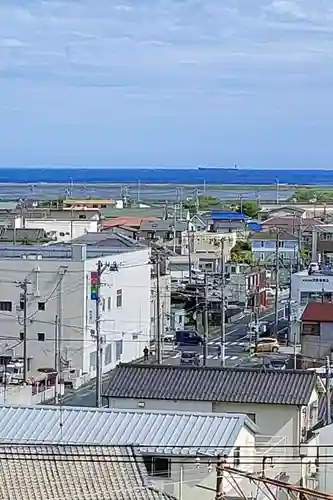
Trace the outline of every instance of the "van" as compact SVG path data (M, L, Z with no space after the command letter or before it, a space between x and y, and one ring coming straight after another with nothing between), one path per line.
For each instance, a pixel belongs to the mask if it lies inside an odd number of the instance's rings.
M196 346L204 344L204 340L203 339L196 331L192 330L177 330L176 333L175 340L176 344L188 346L189 345Z

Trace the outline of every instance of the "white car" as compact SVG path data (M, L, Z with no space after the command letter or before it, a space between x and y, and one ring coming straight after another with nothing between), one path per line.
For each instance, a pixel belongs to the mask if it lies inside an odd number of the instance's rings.
M163 342L166 343L173 343L175 341L175 337L174 333L168 333L163 336Z

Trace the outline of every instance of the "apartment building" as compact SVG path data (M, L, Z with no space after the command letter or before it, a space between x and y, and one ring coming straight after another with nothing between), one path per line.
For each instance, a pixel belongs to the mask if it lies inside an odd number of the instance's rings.
M69 245L29 246L13 245L0 247L0 278L2 285L0 292L0 314L3 334L0 341L0 350L16 357L22 357L24 333L23 324L24 297L20 284L26 279L27 287L27 350L32 373L42 367L54 367L56 354L60 357L63 368L74 368L79 376L84 373L93 376L96 369L96 297L93 292L98 260L106 267L101 278L100 329L103 347L103 371L108 371L121 361L130 361L140 356L149 338L150 312L150 279L149 252L147 248L134 245L125 247L114 240L102 246L94 245L75 244Z

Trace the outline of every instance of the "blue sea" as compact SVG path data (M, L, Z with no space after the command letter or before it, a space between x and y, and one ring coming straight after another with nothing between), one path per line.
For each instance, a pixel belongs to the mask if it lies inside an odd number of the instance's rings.
M139 182L143 184L208 185L221 185L225 184L242 185L271 185L277 183L295 185L333 185L333 170L277 170L222 168L113 168L98 167L86 168L69 167L20 168L0 168L0 183L22 183L37 184L41 183L56 184L76 183L83 184L131 184Z

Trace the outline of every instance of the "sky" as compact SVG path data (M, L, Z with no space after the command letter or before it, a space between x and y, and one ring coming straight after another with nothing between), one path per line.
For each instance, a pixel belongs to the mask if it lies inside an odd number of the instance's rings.
M330 0L29 0L0 0L0 166L43 165L106 166L180 166L196 165L277 168L333 168L331 123L333 114L333 4Z

